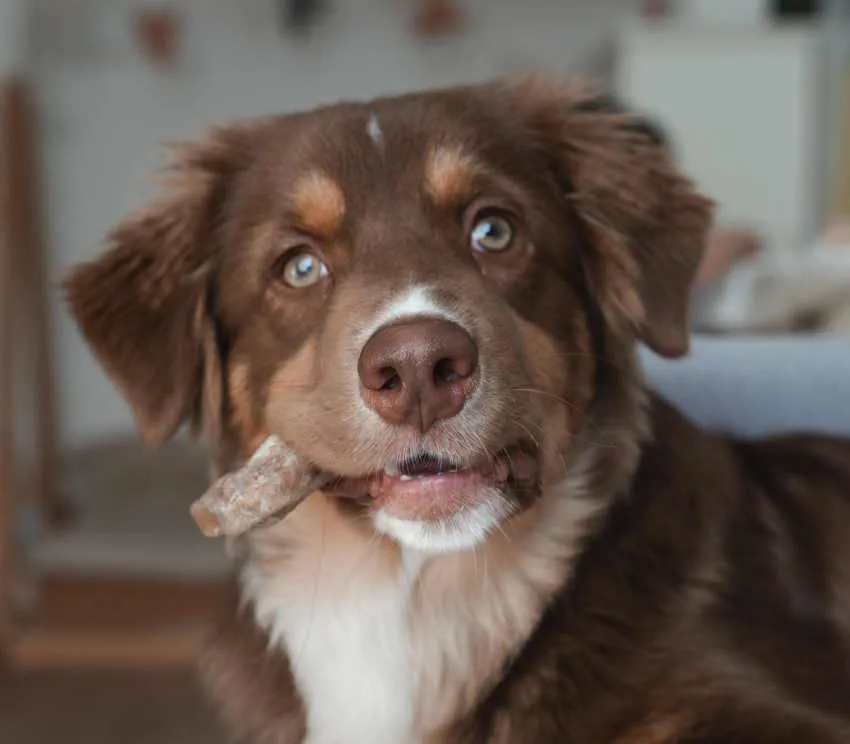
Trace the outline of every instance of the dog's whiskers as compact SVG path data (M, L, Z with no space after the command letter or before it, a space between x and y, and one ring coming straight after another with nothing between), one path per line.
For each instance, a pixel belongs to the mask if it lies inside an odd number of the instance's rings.
M511 392L520 392L539 395L561 404L579 413L585 413L582 409L574 403L555 393L540 388L529 386L515 386L510 388Z

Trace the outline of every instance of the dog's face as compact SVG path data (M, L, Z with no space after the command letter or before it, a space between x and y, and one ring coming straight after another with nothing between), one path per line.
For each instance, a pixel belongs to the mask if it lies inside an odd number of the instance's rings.
M71 307L99 358L128 399L147 438L161 441L189 417L201 420L220 458L235 448L245 457L274 433L317 466L339 476L340 505L404 544L431 551L469 547L565 475L597 386L599 367L640 338L669 356L686 350L688 293L700 257L710 209L670 167L665 151L640 125L576 89L543 85L499 83L323 109L223 129L180 153L175 196L117 227L111 252L74 272L68 283Z

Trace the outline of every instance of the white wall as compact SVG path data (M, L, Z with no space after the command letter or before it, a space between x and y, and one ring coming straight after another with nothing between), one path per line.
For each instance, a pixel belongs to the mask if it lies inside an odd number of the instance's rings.
M823 159L827 129L824 114L825 76L823 34L815 27L774 27L767 24L734 30L678 24L660 28L637 23L624 32L619 53L618 87L624 99L662 120L672 136L678 162L707 194L718 200L717 222L746 226L760 231L772 253L807 249L820 225L824 179Z
M196 134L207 124L225 118L294 109L337 98L370 96L382 93L486 78L519 67L542 67L569 73L594 54L632 3L628 0L479 0L467 3L471 21L467 34L433 45L420 44L409 32L413 2L385 0L329 0L330 10L313 38L298 40L281 35L269 2L261 0L185 0L178 4L186 16L183 61L174 73L163 75L153 71L135 50L130 35L130 9L139 5L128 0L37 0L32 33L35 75L43 120L52 279L57 280L69 264L94 256L108 227L152 194L148 174L160 163L157 142ZM93 361L59 301L57 291L53 303L57 352L61 442L68 446L132 427L128 411Z
M23 0L0 0L0 75L18 71L25 57L26 35L25 31L26 15Z

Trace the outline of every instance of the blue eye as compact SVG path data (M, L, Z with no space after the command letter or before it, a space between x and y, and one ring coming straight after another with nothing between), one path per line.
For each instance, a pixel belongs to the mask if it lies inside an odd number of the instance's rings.
M308 252L299 252L287 260L283 268L283 279L286 284L294 288L303 288L313 285L328 275L328 271L326 265L314 255Z
M513 240L513 230L508 220L497 215L490 215L476 220L470 234L470 240L471 248L477 252L499 252L504 251L511 247Z

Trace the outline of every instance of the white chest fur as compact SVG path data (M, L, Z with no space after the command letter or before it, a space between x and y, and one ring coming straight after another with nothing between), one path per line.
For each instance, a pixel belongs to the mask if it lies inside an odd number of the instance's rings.
M314 534L303 550L281 551L281 562L267 563L265 572L262 560L250 562L243 575L244 590L254 603L257 620L269 632L272 642L285 648L306 709L308 729L306 744L417 744L414 723L415 676L410 636L411 589L419 563L388 561L379 545L365 540L354 546L345 536L325 534L321 545ZM267 543L259 548L271 559L274 546ZM293 534L285 536L290 547Z
M409 592L401 585L401 578L398 586L365 593L360 597L347 595L334 602L325 597L319 606L308 601L288 605L285 612L278 613L279 632L289 655L295 677L304 696L308 715L309 744L345 744L359 742L382 744L413 743L412 732L414 689L414 677L409 634Z
M377 744L414 743L413 724L414 678L409 629L410 592L401 575L397 584L356 596L341 597L339 602L320 608L321 619L317 619L306 605L287 615L284 631L295 675L307 700L309 732L309 744L343 744L368 741Z

